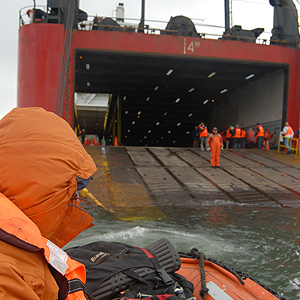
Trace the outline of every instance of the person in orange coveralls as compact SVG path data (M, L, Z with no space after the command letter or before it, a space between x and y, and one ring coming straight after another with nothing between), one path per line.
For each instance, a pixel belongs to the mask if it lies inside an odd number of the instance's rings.
M223 142L222 137L218 132L218 131L217 127L213 127L213 132L209 135L208 140L208 145L211 151L211 160L210 160L212 168L213 167L219 167L220 159L221 149L223 149Z
M0 120L0 279L0 299L45 300L65 299L70 300L87 300L84 290L86 279L86 269L82 264L70 258L61 248L84 230L92 226L93 218L83 210L76 198L77 191L85 187L92 175L96 170L96 166L67 122L53 113L48 112L41 108L15 108Z

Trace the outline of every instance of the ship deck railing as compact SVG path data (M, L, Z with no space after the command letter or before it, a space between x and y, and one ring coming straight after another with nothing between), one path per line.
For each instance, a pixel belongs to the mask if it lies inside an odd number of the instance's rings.
M87 20L78 23L78 30L84 30L88 31L95 30L99 27L109 31L119 29L119 31L130 32L143 32L144 34L159 35L164 34L175 35L179 34L177 30L169 30L165 29L169 21L154 20L148 19L144 20L145 25L141 28L139 27L140 19L130 18L125 18L121 21L114 17L109 17L118 23L121 26L94 24L94 18L103 19L108 18L105 16L95 16L88 16ZM265 45L274 44L285 46L286 41L273 41L267 38L260 38L241 36L228 35L224 33L224 26L208 24L203 23L201 19L190 19L194 23L198 36L194 38L209 39L217 39L234 40ZM33 9L32 6L25 6L19 10L19 28L30 23L30 19L26 12L30 9ZM43 5L36 5L35 8L46 12L46 7ZM45 12L45 19L38 19L34 22L39 23L47 22L47 15ZM270 35L272 33L264 32L265 35Z
M281 150L281 148L282 148L296 152L295 153L295 157L299 159L300 159L300 148L299 150L300 144L300 140L297 138L292 138L286 137L280 134L279 136L278 149L278 154ZM287 140L291 140L291 147L284 144L283 145L285 139Z

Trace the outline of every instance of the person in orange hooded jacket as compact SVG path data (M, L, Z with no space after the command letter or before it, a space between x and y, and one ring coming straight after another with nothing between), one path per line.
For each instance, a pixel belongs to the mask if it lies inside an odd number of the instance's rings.
M61 248L81 232L92 226L93 218L83 211L75 197L77 191L85 186L96 169L94 162L83 147L68 123L56 115L41 108L16 108L0 120L0 257L1 264L0 273L0 299L47 300L63 299L72 300L87 299L84 290L86 275L85 267L80 263L70 258Z
M210 134L208 138L208 145L211 151L211 158L210 162L212 167L219 167L220 161L221 148L222 150L223 148L223 141L221 136L218 132L217 126L213 128L213 133Z

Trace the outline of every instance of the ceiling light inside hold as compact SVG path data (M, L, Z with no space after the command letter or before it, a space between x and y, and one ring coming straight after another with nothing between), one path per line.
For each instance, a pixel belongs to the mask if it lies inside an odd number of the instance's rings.
M178 103L180 100L180 98L177 98L175 101L175 103Z
M194 114L192 113L191 113L187 116L190 117Z
M132 130L128 129L128 133L129 132Z
M135 124L135 121L132 121L132 124Z
M149 101L150 99L150 97L148 97L147 96L146 101Z
M209 101L207 98L203 103L204 105L208 103Z
M148 130L148 133L151 133L151 130Z
M172 133L170 132L172 131L168 131L168 134Z
M180 126L181 125L180 121L178 124L177 122L177 126Z
M251 74L246 77L244 78L247 80L252 78L255 77L255 74Z
M86 64L86 70L90 70L90 64Z
M137 114L140 115L141 114L141 110L140 112L139 110Z
M187 135L190 134L190 131L187 131L186 133Z
M127 98L125 95L123 98L123 100L124 102Z
M156 125L157 126L161 123L159 122L157 122Z
M154 89L156 92L159 88L159 86L156 86Z
M167 114L167 112L164 112L164 116L168 115Z
M90 86L90 82L87 82L87 86L89 87Z
M125 114L128 114L128 111L125 111Z
M224 90L220 91L220 94L222 94L228 91L227 89L222 89Z
M192 92L196 89L195 88L191 88L191 90L190 88L188 92Z
M168 76L172 74L173 70L174 69L170 69L166 74Z
M216 72L213 72L209 74L208 77L209 78L211 78L216 75Z

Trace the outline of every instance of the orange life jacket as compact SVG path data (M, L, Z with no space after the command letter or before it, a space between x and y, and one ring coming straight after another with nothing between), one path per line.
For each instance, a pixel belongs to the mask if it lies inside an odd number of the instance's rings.
M256 128L258 128L258 132L256 136L259 137L260 136L264 136L264 130L262 125L257 125Z
M235 136L234 134L233 138L240 138L241 136L241 128L237 127L235 129Z
M39 229L17 206L1 193L0 194L0 240L1 240L22 249L29 251L42 253L48 264L52 266L54 271L62 275L54 277L60 289L60 299L73 300L88 300L84 292L84 285L86 281L86 275L85 266L69 257L66 253L50 241L42 236Z
M226 132L226 137L227 139L232 137L232 130L231 129L227 129Z

